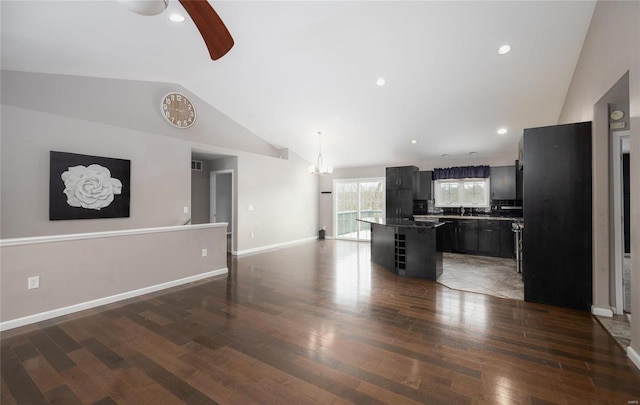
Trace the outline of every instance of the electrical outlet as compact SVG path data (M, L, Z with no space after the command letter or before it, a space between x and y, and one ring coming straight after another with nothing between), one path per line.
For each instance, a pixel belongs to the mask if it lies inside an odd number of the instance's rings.
M189 210L188 206L184 206L186 207L183 207L183 213L187 214L189 211Z
M206 257L208 253L207 249L202 249L202 257Z
M254 232L251 232L250 235L251 238L254 238L255 236Z
M33 277L29 277L28 280L28 289L35 289L39 288L39 276L35 276Z

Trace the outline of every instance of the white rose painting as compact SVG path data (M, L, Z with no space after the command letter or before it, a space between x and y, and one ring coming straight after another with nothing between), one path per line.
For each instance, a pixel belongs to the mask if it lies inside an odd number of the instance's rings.
M99 210L110 205L113 201L116 194L121 194L122 188L122 184L120 180L111 177L111 173L108 169L97 164L92 164L87 167L80 165L68 168L61 176L65 186L64 192L67 197L67 203L71 206Z
M129 217L130 191L130 164L129 160L51 151L50 156L50 187L49 216L50 220L110 218Z

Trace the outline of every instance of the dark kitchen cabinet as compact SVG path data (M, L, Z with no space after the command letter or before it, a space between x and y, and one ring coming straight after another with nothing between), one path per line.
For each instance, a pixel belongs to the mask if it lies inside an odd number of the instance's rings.
M478 252L482 255L495 256L499 256L501 251L501 228L499 220L478 220Z
M418 168L413 166L406 166L402 167L394 167L386 168L386 218L401 219L407 218L411 219L413 212L413 200L415 199L418 179Z
M523 184L523 210L525 226L523 230L523 271L525 300L583 310L590 310L592 303L592 173L591 122L528 129L524 129L523 136Z
M413 190L386 190L386 217L396 219L411 219L413 212Z
M517 168L516 173L516 200L522 200L523 198L523 167L520 167L520 163L521 162L517 161L516 168Z
M416 200L432 200L432 181L433 171L420 171L418 177L418 187L417 191Z
M512 221L489 219L455 219L442 217L437 220L446 224L438 228L438 251L449 252L457 252L488 256L510 258L514 258L514 237L511 225Z
M490 168L490 182L491 200L516 200L516 165L513 166L498 166Z
M403 236L403 241L406 247L405 266L406 276L436 280L442 273L442 252L436 249L437 230L432 229L410 228L398 228L398 236ZM400 270L397 274L401 275Z
M386 168L386 190L408 190L417 191L417 187L419 168L412 166L405 166L401 167L390 167Z
M437 229L438 239L438 251L449 252L453 251L455 237L457 232L456 230L457 226L457 220L454 219L442 218L437 219L445 224Z
M461 252L473 253L478 251L478 219L459 219L457 222L457 232L454 249Z
M512 230L512 221L501 221L500 228L500 257L509 258L515 258L515 245L514 234Z
M376 263L380 264L386 268L391 269L395 268L395 263L394 259L395 255L395 227L380 225L371 226L371 246L376 246L376 249L371 249L371 260Z

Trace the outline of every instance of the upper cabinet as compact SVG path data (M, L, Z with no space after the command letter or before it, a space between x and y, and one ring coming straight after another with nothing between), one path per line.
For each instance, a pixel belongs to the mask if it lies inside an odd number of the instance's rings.
M516 199L518 200L522 200L523 198L523 166L521 165L519 159L516 163Z
M404 166L400 167L390 167L386 168L386 190L417 190L417 184L419 169L414 166Z
M514 200L517 198L516 193L516 165L511 166L501 166L491 167L490 178L491 200Z
M418 187L417 191L416 200L432 200L432 183L433 171L420 171L418 177Z

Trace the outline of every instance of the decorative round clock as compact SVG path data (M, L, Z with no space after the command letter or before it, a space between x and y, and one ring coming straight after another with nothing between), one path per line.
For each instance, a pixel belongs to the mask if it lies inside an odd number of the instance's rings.
M182 94L176 92L172 92L163 97L161 105L161 111L165 119L172 125L178 128L188 128L192 126L196 119L196 113L195 108L189 99Z

